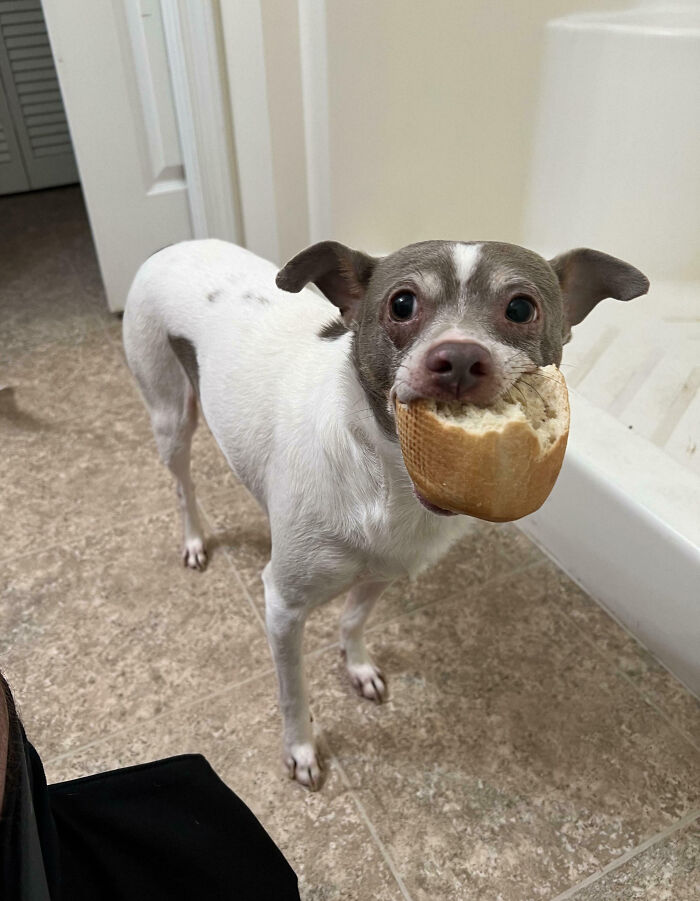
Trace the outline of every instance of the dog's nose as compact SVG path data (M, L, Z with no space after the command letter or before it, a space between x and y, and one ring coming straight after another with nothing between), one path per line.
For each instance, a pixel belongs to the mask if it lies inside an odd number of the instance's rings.
M430 374L429 378L433 384L456 398L460 399L490 376L493 372L493 363L490 353L484 346L472 341L445 341L433 347L425 356L425 365Z

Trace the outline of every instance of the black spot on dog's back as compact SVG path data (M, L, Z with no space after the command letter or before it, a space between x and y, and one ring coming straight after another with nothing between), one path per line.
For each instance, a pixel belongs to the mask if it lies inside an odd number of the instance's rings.
M220 290L217 289L212 291L207 294L207 299L210 303L214 303L221 294Z
M249 291L245 291L241 296L242 299L246 301L250 301L258 303L265 305L269 304L269 298L259 293Z
M318 334L321 339L328 340L334 340L348 333L349 329L341 319L334 319L322 327Z

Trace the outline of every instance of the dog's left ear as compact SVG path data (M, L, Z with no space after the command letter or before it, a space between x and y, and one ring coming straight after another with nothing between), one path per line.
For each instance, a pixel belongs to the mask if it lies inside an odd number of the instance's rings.
M649 286L649 281L638 269L621 260L601 252L586 248L578 248L564 253L549 261L558 278L564 301L564 309L566 321L565 338L571 327L581 322L595 306L600 301L606 297L626 301L647 293Z
M277 287L296 294L310 282L314 283L331 302L340 309L343 319L348 327L357 317L359 308L377 259L333 241L325 241L309 247L291 259L279 272L276 278Z

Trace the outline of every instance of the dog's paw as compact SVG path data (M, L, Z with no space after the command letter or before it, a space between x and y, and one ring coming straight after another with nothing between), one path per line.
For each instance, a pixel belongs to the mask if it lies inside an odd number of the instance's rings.
M312 791L318 790L322 786L323 777L320 760L313 744L311 742L293 745L285 752L285 762L289 777L297 781Z
M352 664L347 662L347 670L353 685L357 691L362 697L381 703L387 698L387 687L385 679L379 668L370 662Z
M187 541L183 550L182 558L183 564L186 568L202 571L206 568L208 559L202 538L194 538Z

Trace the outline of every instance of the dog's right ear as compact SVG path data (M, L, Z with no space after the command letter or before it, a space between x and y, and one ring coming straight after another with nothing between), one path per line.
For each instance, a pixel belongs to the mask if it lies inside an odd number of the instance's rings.
M344 321L349 327L358 317L358 312L377 259L333 241L325 241L309 247L291 259L279 272L276 278L277 287L296 294L310 282L314 283L321 291L341 312Z

